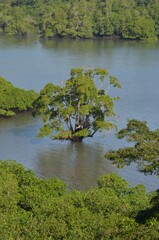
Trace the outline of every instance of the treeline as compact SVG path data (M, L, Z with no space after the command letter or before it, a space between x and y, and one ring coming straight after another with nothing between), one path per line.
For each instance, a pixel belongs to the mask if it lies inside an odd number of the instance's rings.
M97 187L92 188L85 192L77 191L68 191L64 182L58 179L54 178L48 180L44 179L38 179L32 171L28 170L24 170L24 166L11 161L0 161L0 239L5 239L9 240L16 239L22 240L25 239L35 240L52 239L60 240L65 239L70 240L74 239L83 240L100 240L104 239L109 240L129 240L152 240L158 239L159 224L158 207L158 198L155 192L150 194L146 193L144 186L140 185L133 187L129 187L126 181L115 174L106 175L99 178Z
M37 93L32 90L26 90L19 88L16 87L6 80L4 78L0 77L0 117L10 117L14 115L19 112L23 112L25 111L32 110L33 108L33 102L37 99L38 95Z
M19 35L38 34L43 37L50 37L48 38L57 37L82 38L107 37L130 39L156 39L159 34L159 0L90 0L16 0L0 0L0 30L4 33L11 35Z

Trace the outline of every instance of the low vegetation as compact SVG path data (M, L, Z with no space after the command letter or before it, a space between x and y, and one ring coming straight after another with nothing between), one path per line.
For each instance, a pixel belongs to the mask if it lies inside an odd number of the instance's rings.
M14 115L19 112L21 112L28 111L33 109L33 102L37 99L38 95L37 93L36 93L32 90L27 91L23 89L18 88L13 85L9 82L4 79L5 78L0 77L0 117L10 117Z

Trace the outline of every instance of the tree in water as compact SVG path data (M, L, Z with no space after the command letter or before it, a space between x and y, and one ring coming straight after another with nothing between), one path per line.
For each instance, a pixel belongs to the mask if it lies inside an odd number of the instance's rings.
M52 139L66 140L77 141L81 141L87 137L93 137L96 132L104 129L109 130L117 126L111 122L113 121L109 118L115 116L114 109L114 102L119 98L113 98L108 95L107 92L111 85L119 88L121 87L118 81L118 79L112 76L109 76L109 82L108 86L104 89L105 84L104 82L107 75L108 77L108 71L105 69L96 68L94 69L87 69L79 68L71 70L71 77L65 82L63 86L56 86L52 83L48 83L40 93L39 97L35 103L35 114L42 114L43 116L44 126L40 130L39 136L43 136L50 135ZM98 82L96 85L96 81Z

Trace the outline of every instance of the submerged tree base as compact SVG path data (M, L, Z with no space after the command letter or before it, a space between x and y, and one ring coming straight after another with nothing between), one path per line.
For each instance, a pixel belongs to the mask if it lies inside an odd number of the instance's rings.
M72 142L82 142L84 138L82 137L80 138L73 138L69 140Z

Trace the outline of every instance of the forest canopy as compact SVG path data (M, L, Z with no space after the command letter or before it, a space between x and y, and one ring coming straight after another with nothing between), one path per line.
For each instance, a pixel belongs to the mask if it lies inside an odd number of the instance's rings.
M20 35L37 34L41 36L50 38L55 37L83 38L102 37L108 37L130 39L156 39L159 34L159 1L153 0L109 0L105 1L101 0L55 0L0 0L0 31L9 35Z
M158 221L158 210L152 200L156 197L157 193L146 193L144 186L140 185L133 187L129 187L126 181L115 174L109 174L98 178L97 187L93 187L85 192L73 190L68 191L65 183L56 178L46 179L38 179L31 170L25 170L23 166L13 161L0 161L0 238L9 240L14 239L22 240L27 239L33 240L54 239L58 240L62 239L95 240L100 240L104 239L113 240L117 239L126 240L147 240L158 239L159 222Z

